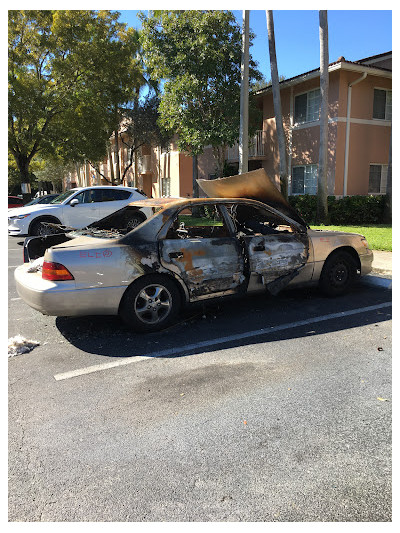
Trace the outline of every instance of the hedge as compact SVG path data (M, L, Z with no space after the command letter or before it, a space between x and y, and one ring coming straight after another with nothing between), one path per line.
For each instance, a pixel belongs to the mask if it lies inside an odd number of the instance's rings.
M383 218L385 199L385 195L380 195L374 196L370 195L368 196L348 196L336 199L336 196L328 196L328 212L331 224L336 225L352 225L375 224L383 224ZM297 210L308 224L316 224L317 197L314 195L298 195L294 196L289 196L289 204Z

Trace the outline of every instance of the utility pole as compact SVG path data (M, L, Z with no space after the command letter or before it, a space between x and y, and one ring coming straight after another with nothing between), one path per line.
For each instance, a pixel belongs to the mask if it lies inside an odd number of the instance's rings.
M239 151L239 174L248 172L248 131L249 109L249 10L243 10L242 39L241 73L240 111Z

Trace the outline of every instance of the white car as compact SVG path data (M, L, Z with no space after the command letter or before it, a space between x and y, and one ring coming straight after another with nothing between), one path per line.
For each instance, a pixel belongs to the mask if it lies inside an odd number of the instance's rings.
M55 198L48 204L37 204L9 210L8 223L8 235L44 235L55 232L48 223L59 224L76 229L81 229L109 215L134 201L142 200L147 197L135 188L116 186L97 186L76 188L67 191ZM134 228L153 214L150 208L144 207L130 214L131 219L127 223L129 228Z

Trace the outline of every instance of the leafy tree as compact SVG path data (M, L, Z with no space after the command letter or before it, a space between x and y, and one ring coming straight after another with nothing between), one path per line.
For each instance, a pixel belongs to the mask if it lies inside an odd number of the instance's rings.
M158 95L148 95L148 97L143 99L137 99L132 107L123 109L123 120L120 128L118 132L119 143L123 144L128 150L128 160L121 172L120 182L122 182L128 171L132 166L139 150L144 145L165 146L171 137L168 134L159 124L160 115L158 110L160 101ZM90 162L91 166L107 181L111 181L109 177L101 173L96 163Z
M138 74L135 56L138 44L137 31L125 29L125 25L118 22L119 12L83 10L66 11L62 10L40 11L27 10L23 11L9 11L9 149L15 160L22 182L29 182L32 159L39 154L43 158L56 155L67 160L100 159L105 155L107 140L115 127L116 119L116 108L130 99L133 80Z
M188 10L186 11L156 11L149 17L142 13L140 17L143 25L141 34L146 66L152 78L165 80L164 89L160 105L161 125L178 135L178 146L180 150L186 151L194 158L193 175L194 195L197 196L197 156L202 153L205 146L210 145L216 149L224 145L232 145L238 140L240 119L241 41L241 29L231 11ZM261 77L253 60L250 59L249 77L250 81ZM256 104L252 105L253 116ZM254 121L251 129L256 129Z

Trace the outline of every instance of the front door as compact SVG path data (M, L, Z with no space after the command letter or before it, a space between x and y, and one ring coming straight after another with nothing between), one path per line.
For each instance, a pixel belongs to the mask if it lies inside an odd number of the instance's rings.
M204 298L208 295L228 294L237 292L244 280L243 271L243 261L237 239L232 237L217 205L209 205L185 209L176 216L164 240L160 240L160 255L163 266L180 276L188 288L191 300Z
M69 202L63 206L62 223L76 229L81 229L96 221L100 218L99 213L99 207L100 203L96 197L94 190L90 190L88 189L73 196ZM71 207L70 202L75 199L79 202Z
M263 282L266 286L279 278L285 278L289 283L291 274L295 274L307 263L309 251L309 242L306 232L296 223L292 224L284 217L279 215L275 212L266 208L244 203L233 205L230 211L236 227L238 237L243 244L247 258L247 274L258 274L262 276Z

